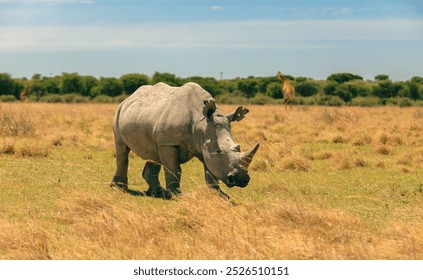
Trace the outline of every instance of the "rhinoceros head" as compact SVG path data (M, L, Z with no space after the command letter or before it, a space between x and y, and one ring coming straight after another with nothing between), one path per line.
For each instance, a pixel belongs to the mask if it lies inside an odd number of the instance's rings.
M202 149L204 161L207 167L213 176L225 183L229 187L237 186L242 187L246 187L250 179L248 172L248 168L259 146L258 142L253 149L248 152L241 152L240 145L234 143L232 137L230 123L234 121L241 121L249 110L244 107L238 107L234 113L228 115L224 115L217 110L215 103L211 100L206 100L203 111L206 121L206 131Z

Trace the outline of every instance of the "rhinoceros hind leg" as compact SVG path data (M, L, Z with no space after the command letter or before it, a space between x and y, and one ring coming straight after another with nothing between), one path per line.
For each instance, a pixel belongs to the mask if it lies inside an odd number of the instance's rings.
M129 189L128 188L127 178L123 178L116 176L114 176L111 183L110 182L110 186L113 190L114 189L120 190L125 192Z
M109 187L116 188L121 190L126 191L128 187L128 179L127 177L129 160L128 157L130 150L127 146L119 136L120 135L115 135L116 158L116 170L111 183Z
M171 198L171 194L168 191L161 187L158 177L159 177L159 173L161 169L161 165L153 162L147 161L144 168L142 175L148 184L149 187L147 191L146 190L146 195L151 197L169 199Z

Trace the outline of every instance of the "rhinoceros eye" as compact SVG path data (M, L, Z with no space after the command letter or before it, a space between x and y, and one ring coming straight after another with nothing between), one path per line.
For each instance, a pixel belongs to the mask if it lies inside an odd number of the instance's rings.
M222 150L219 149L215 151L215 154L221 155L223 153Z

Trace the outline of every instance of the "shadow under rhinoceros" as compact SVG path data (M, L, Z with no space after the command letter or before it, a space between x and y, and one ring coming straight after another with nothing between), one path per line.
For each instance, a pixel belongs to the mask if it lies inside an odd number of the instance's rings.
M173 196L167 191L163 189L163 192L160 194L155 194L157 195L147 193L147 192L129 189L126 185L121 187L121 186L112 185L110 186L112 190L119 190L120 192L128 194L132 196L139 197L149 197L168 200L173 199L175 199L175 196ZM214 189L221 198L229 200L232 204L236 204L230 197L229 195L222 191L218 186L214 187L213 185L212 189Z
M145 192L136 190L126 189L128 190L124 191L126 193L132 196L147 196L147 194Z

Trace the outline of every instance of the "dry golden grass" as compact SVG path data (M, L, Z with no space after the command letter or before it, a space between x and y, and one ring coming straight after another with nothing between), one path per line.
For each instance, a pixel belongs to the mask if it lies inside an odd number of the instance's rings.
M296 107L291 110L276 106L249 106L250 112L242 122L233 124L233 135L245 151L258 141L262 144L251 166L251 184L245 189L224 189L236 203L225 200L204 186L201 165L196 160L183 165L182 196L174 201L166 201L112 191L107 187L114 170L114 151L111 125L116 105L62 104L0 104L0 191L0 259L423 259L423 112L421 108L352 108ZM141 169L140 160L131 154L129 186L135 192L146 189L146 185L140 177ZM224 112L231 112L236 106L221 106Z

